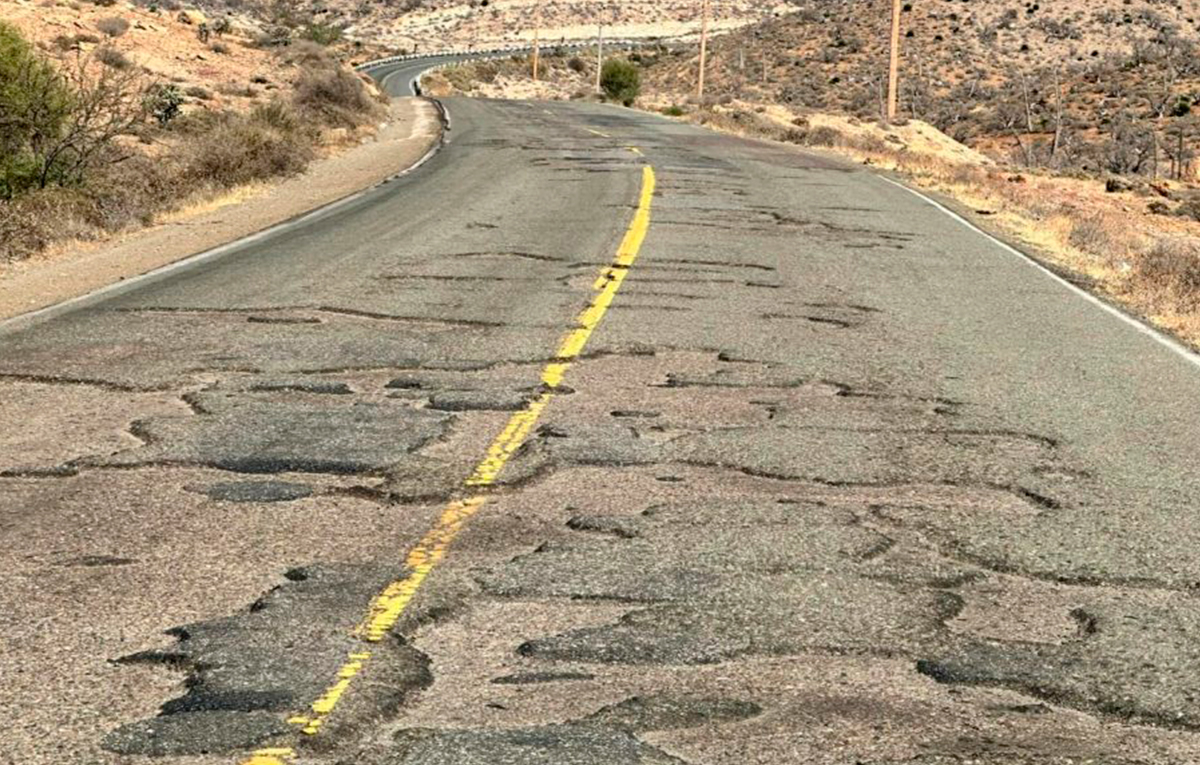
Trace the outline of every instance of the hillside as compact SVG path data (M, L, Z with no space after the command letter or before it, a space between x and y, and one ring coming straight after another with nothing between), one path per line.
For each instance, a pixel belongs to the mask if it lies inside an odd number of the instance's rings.
M188 98L196 105L211 109L241 107L286 85L292 74L289 67L269 50L250 46L249 30L236 27L222 34L200 32L201 23L208 30L211 22L201 12L156 9L123 2L108 4L36 2L32 0L0 0L0 18L18 28L23 36L51 56L71 58L75 53L91 54L102 44L113 52L106 55L119 67L142 70L150 79L171 82L188 92Z
M185 207L200 205L249 186L273 183L303 171L312 160L373 136L386 113L375 86L343 64L346 44L329 35L324 46L318 41L327 30L307 22L287 29L264 27L243 16L208 16L196 10L105 0L93 3L16 0L0 0L0 123L0 266L36 255L58 245L99 240L148 225Z
M213 13L229 13L264 22L283 16L309 16L324 24L343 29L347 37L366 46L415 51L449 48L462 49L531 40L540 14L544 41L594 37L599 24L605 25L606 35L648 37L685 35L699 30L701 4L696 0L466 0L386 0L382 2L360 2L356 0L329 0L325 2L300 2L296 0L266 0L248 3L237 0L199 0L199 6ZM792 5L784 0L713 0L710 26L715 30L731 29L789 12Z
M1198 133L1192 104L1200 101L1200 60L1194 52L1200 39L1200 2L1177 0L1072 0L1040 3L1023 0L908 0L903 17L901 115L930 122L962 142L1022 164L1085 170L1167 175L1192 163L1188 145ZM890 0L812 0L797 4L797 13L761 22L713 41L708 94L872 117L881 112L885 83ZM695 52L671 55L647 72L649 91L685 98L679 84L694 82Z
M410 1L399 5L415 6L406 13L396 14L397 5L384 3L370 5L367 15L352 19L349 33L363 38L402 48L467 47L532 39L540 8L543 39L548 41L594 37L599 24L604 24L608 36L677 36L697 31L700 23L700 3L695 0L624 0L620 3L601 0L474 0ZM789 4L770 0L726 0L712 3L712 29L728 29L759 21L764 17L788 11Z

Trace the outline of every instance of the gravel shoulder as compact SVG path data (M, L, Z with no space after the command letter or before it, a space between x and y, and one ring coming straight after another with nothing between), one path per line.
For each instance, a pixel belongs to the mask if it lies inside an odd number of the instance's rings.
M102 242L76 245L0 269L0 320L51 306L237 240L302 215L377 184L411 167L438 142L441 128L435 105L425 99L394 99L390 109L391 118L372 141L315 162L306 172L277 184L242 189L174 215L159 224Z

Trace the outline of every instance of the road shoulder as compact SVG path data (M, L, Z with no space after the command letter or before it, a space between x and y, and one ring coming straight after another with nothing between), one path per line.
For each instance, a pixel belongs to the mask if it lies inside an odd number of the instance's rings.
M440 139L441 125L436 106L428 100L404 98L392 101L391 118L372 141L313 163L307 171L277 184L236 190L209 203L169 216L152 227L96 243L83 243L0 270L0 320L49 307L243 238L305 214L376 185L408 169L429 153Z

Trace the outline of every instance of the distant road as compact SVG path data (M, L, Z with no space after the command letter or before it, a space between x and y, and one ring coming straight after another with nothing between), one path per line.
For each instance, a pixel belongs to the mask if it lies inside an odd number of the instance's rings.
M163 763L555 763L561 765L768 763L1159 763L1200 761L1200 617L1194 594L1200 578L1200 375L1195 358L1077 292L941 209L859 166L600 104L446 99L454 123L447 146L418 170L336 209L197 265L0 336L0 703L8 721L4 751L13 762L117 764L146 753ZM392 67L381 77L390 93L403 93L426 60Z
M416 80L422 73L438 66L481 57L477 54L453 54L400 61L372 67L365 71L380 83L381 89L393 97L401 97L419 95L415 88Z

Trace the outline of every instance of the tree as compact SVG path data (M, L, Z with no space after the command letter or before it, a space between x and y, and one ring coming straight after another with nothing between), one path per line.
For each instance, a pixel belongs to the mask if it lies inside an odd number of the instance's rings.
M627 106L631 106L640 93L640 72L637 66L631 62L619 59L610 59L604 63L601 75L601 87L608 98L622 103Z
M60 67L41 56L9 25L0 23L0 198L10 199L31 189L83 183L90 170L127 159L131 152L116 139L136 132L145 122L150 111L143 94L142 76L134 70L102 66L90 56L77 55ZM97 48L97 57L106 49Z
M66 80L49 61L41 57L13 26L0 22L0 198L11 198L32 186L38 185L42 169L41 157L45 147L51 144L62 132L73 108L73 100Z

